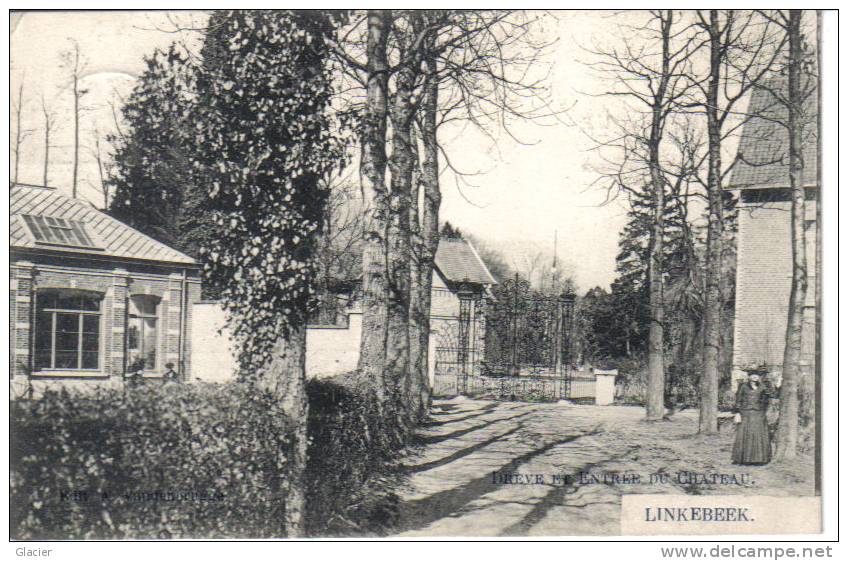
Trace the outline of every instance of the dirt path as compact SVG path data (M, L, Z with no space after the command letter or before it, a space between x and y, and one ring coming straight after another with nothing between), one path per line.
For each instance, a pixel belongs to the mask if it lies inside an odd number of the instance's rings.
M642 408L491 402L458 399L434 403L432 422L419 433L420 444L407 457L407 482L399 491L402 503L398 536L520 536L620 534L619 513L623 493L812 495L812 462L805 459L790 467L776 466L741 468L729 463L732 429L712 437L697 436L697 413L687 411L666 422L645 423ZM737 481L723 484L696 481L681 472L733 474ZM650 475L666 472L668 481L650 483Z

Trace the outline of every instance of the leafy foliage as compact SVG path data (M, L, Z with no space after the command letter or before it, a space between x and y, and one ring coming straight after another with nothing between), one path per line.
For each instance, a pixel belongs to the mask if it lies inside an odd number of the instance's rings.
M123 539L161 537L186 538L252 538L285 537L282 522L290 478L292 424L282 413L273 397L250 384L234 383L223 385L146 385L118 390L99 390L87 395L52 392L37 401L11 401L11 533L17 539ZM309 536L384 534L396 519L398 498L389 490L399 473L397 459L405 441L403 435L389 424L361 379L353 374L309 382L309 459L305 477L307 509L306 525ZM86 500L73 496L73 491L86 491Z
M620 368L624 393L636 400L640 399L644 388L644 359L647 348L648 328L650 320L647 278L648 243L652 221L648 194L631 196L629 221L621 233L617 261L617 277L608 291L598 287L592 289L581 299L578 316L586 361L604 368ZM664 245L665 318L666 398L674 403L692 405L696 402L701 364L704 250L705 240L676 197L669 197L665 215L666 237ZM728 274L722 289L726 299L721 335L724 341L722 354L723 384L729 383L732 340L734 275ZM727 235L723 267L732 273L735 269L734 235L735 229L735 201L728 197L726 201Z
M109 210L110 214L156 239L197 258L202 243L215 233L201 207L205 194L205 185L194 183L190 159L193 148L191 132L195 100L194 70L179 49L172 44L167 51L157 51L145 60L147 67L122 109L124 127L107 139L115 146L114 162L108 182L114 193Z
M205 206L217 227L217 234L201 252L207 280L219 289L232 321L234 335L241 343L241 365L244 371L266 364L271 357L271 346L282 337L287 338L292 328L304 324L314 293L314 245L322 223L327 192L320 181L344 163L344 149L330 107L332 91L325 62L328 51L324 38L334 27L331 18L322 12L262 11L226 11L213 14L202 52L203 62L197 77L198 97L193 141L198 148L191 159L198 178L210 188Z
M452 224L447 220L442 226L440 231L440 235L441 239L455 240L459 240L464 239L463 232L457 227Z
M313 379L308 383L309 409L308 432L310 440L310 453L306 471L307 485L307 505L306 524L309 535L361 535L365 533L381 534L391 527L396 517L397 497L389 490L391 481L399 475L397 459L407 437L390 421L391 417L383 414L370 389L370 384L355 372L328 379Z
M17 539L39 539L253 537L282 537L282 521L288 482L290 426L272 397L245 384L211 385L169 384L163 387L145 385L135 388L100 390L88 395L51 392L38 401L10 402L11 442L11 534ZM85 499L73 492L86 492Z

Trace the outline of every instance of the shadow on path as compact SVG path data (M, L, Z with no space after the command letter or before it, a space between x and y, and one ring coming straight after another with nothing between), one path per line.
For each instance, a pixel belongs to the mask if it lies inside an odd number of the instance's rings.
M491 473L487 473L461 486L435 493L425 498L401 503L400 508L400 522L395 533L400 533L422 528L440 519L447 517L456 512L473 500L494 490L503 484L492 482ZM544 445L540 448L531 450L514 458L508 463L495 470L504 472L515 471L520 465L561 445L575 441L583 437L599 434L595 431L571 435ZM505 435L500 435L495 440Z
M505 432L497 434L486 440L474 443L473 445L463 448L444 458L421 464L412 466L406 471L409 473L416 473L438 467L455 461L471 454L476 451L481 449L505 437L512 435L524 426L520 423L517 426Z
M478 417L484 415L489 414L490 411L498 407L498 403L492 403L480 408L476 413L462 417L437 421L429 421L421 426L428 427L439 426Z
M579 488L572 483L556 486L548 493L520 520L503 530L499 535L500 537L526 536L532 526L543 520L551 508L563 505L566 496L575 493ZM605 464L623 458L640 447L631 446L621 454L606 458L600 461L583 465L571 473L572 479L582 472L589 472ZM616 488L613 484L605 483L608 487Z
M479 429L485 428L497 423L521 418L533 413L530 411L509 417L505 417L484 422L473 426L448 433L443 435L421 436L416 437L416 444L427 445L436 444L448 440L466 435Z

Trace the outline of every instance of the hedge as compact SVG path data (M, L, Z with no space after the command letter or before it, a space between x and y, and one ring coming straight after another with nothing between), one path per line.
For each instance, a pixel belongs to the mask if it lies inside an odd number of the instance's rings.
M11 403L11 525L13 537L35 539L148 538L217 536L222 537L280 537L287 487L287 453L290 448L288 423L270 397L244 385L156 385L114 390L99 390L89 395L49 392L41 400Z
M400 474L398 458L401 450L408 442L408 434L393 422L399 417L388 411L381 411L367 381L354 372L327 379L312 379L307 386L309 405L308 433L310 438L307 471L307 510L306 525L308 533L321 536L382 535L389 532L396 518L398 498L392 491Z
M88 394L48 391L41 400L10 402L11 443L10 520L11 537L18 539L259 538L286 537L282 524L289 479L287 455L291 447L290 424L270 397L246 384L146 384L136 388L97 390ZM306 529L312 535L371 535L384 533L393 521L397 499L390 490L397 472L395 459L406 441L402 433L390 425L356 374L309 382L309 460L306 478Z

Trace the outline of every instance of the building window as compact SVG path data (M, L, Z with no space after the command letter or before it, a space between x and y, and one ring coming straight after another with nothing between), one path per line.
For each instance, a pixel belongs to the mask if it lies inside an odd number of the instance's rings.
M82 222L55 217L44 216L22 215L27 226L33 235L37 243L99 249L87 232L85 226Z
M36 299L35 354L35 370L100 370L100 357L101 306L102 294L71 289L48 289L37 291Z
M137 295L130 298L127 345L129 360L129 371L135 371L142 369L148 371L156 370L157 362L157 345L158 339L157 332L159 299L155 296L143 295Z

